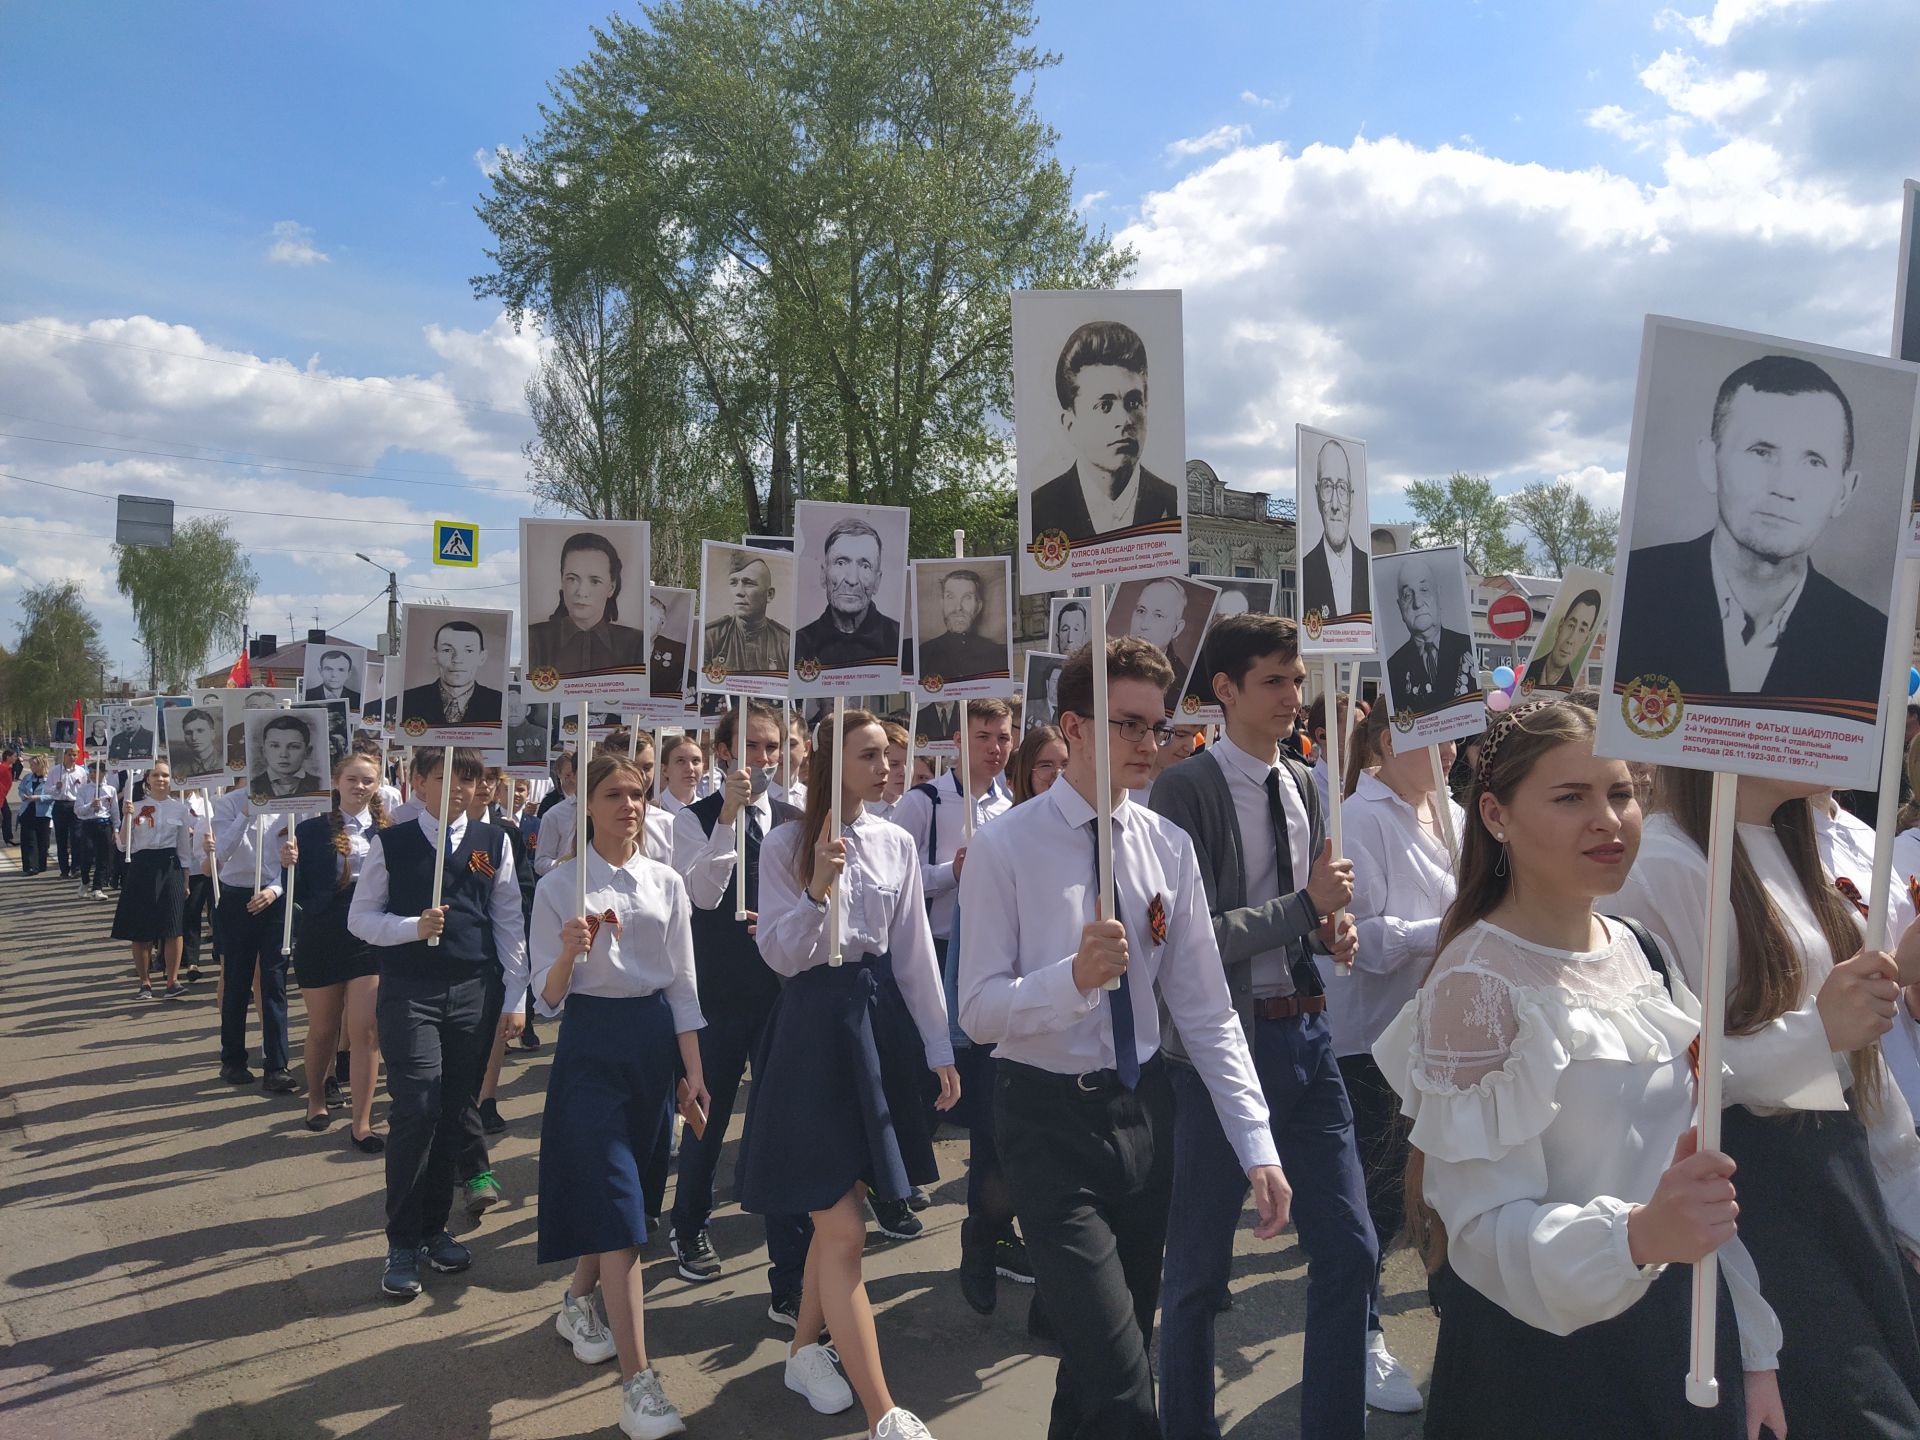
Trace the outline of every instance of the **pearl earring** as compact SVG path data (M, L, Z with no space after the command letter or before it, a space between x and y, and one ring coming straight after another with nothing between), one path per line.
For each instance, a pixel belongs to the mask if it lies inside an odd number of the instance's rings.
M1495 838L1499 843L1504 843L1506 838L1503 832L1496 832Z

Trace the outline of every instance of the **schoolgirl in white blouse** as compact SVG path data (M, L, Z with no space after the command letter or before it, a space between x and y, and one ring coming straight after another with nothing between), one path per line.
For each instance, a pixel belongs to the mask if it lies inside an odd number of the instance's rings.
M138 979L137 999L154 999L149 976L154 945L162 948L167 999L182 999L187 992L178 979L182 943L186 871L204 864L204 856L195 851L196 826L186 804L172 794L170 766L162 759L146 772L144 797L138 805L129 804L128 870L113 919L112 938L129 942Z
M1920 1346L1913 1319L1913 1257L1920 1256L1920 1143L1908 1105L1889 1074L1878 1044L1894 1021L1900 977L1920 978L1920 933L1909 929L1896 956L1864 949L1860 909L1823 867L1810 785L1743 777L1739 782L1731 891L1735 928L1729 955L1722 1147L1739 1165L1741 1235L1783 1329L1779 1386L1795 1438L1920 1436ZM1704 847L1710 821L1710 777L1703 772L1661 770L1642 856L1621 897L1624 908L1665 938L1697 985L1710 883Z
M1626 764L1593 755L1594 710L1570 697L1524 703L1493 721L1470 790L1457 900L1441 925L1439 958L1416 996L1381 1036L1374 1053L1412 1120L1409 1200L1441 1320L1425 1434L1432 1440L1519 1434L1565 1437L1749 1437L1749 1413L1784 1433L1772 1364L1779 1335L1736 1237L1733 1165L1723 1153L1695 1151L1689 1045L1697 1033L1696 1007L1672 961L1664 984L1624 923L1594 914L1594 902L1618 891L1639 850L1641 815ZM1737 1322L1721 1324L1717 1373L1748 1372L1711 1411L1690 1406L1684 1394L1690 1332L1690 1265L1718 1250Z

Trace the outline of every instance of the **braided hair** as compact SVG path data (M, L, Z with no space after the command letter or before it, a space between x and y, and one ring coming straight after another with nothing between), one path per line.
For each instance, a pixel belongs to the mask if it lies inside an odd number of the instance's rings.
M328 817L333 847L342 862L337 867L337 889L346 889L352 876L350 843L347 835L338 784L339 773L345 766L362 760L373 764L378 775L378 756L365 750L351 750L334 769L335 784L331 794L332 802ZM377 829L384 829L390 824L377 786L369 798L368 810Z

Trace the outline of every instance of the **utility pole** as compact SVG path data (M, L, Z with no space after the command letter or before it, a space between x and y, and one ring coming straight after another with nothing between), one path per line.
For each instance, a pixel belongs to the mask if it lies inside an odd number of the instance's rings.
M386 573L388 578L388 611L386 635L387 639L386 654L395 655L399 653L398 616L399 603L398 598L397 573L379 564L360 552L355 552L356 557Z

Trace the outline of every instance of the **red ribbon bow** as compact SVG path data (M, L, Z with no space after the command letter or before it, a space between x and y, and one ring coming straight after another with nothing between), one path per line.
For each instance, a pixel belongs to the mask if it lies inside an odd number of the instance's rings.
M621 926L616 912L610 908L599 915L589 915L585 917L589 932L589 949L594 944L602 924L611 924L616 934L621 933Z

